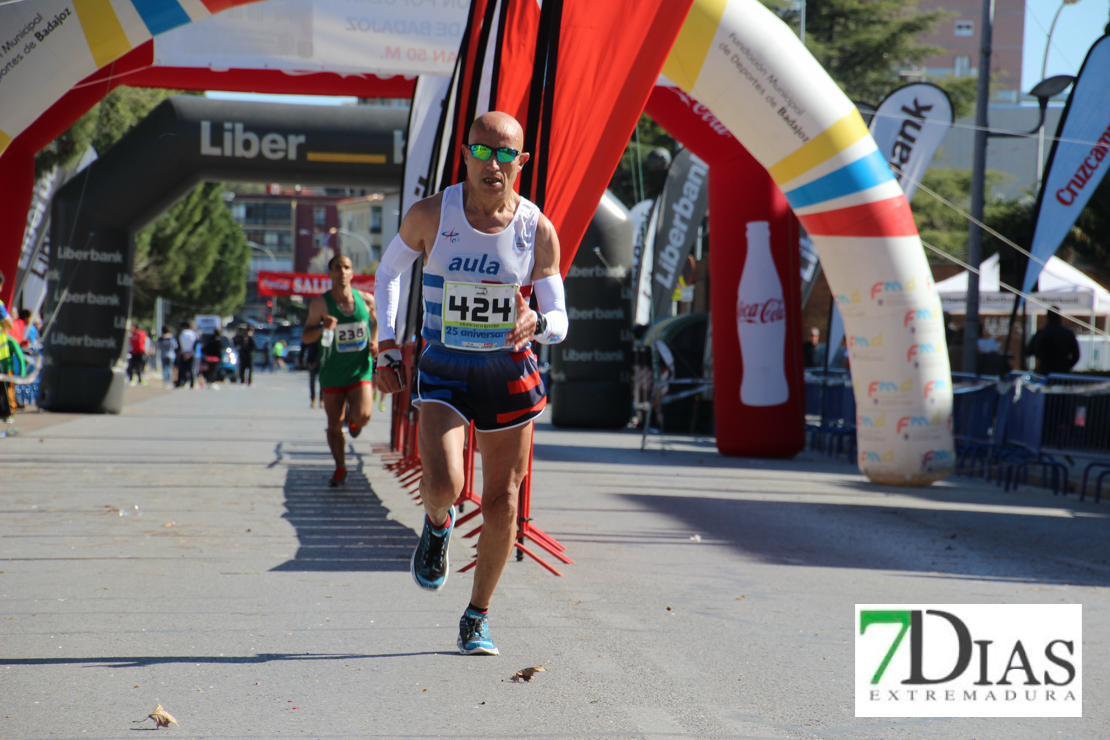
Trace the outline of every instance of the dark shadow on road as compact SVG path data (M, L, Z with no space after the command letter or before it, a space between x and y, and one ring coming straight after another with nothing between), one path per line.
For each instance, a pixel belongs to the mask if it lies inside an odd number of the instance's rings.
M351 660L414 657L428 655L456 655L455 651L428 651L390 654L317 654L305 653L301 654L267 653L250 656L142 656L116 657L0 659L0 665L8 666L55 665L86 665L90 667L111 667L115 668L144 667L154 665L179 663L184 664L262 664L281 661L324 660Z
M300 459L305 461L288 465L284 487L286 513L283 517L295 527L300 545L293 559L275 567L271 571L349 571L404 572L409 570L409 560L418 540L412 530L388 518L388 512L362 472L361 460L353 456L348 457L349 479L343 488L328 488L328 481L333 471L330 455L312 465L307 462L312 453L292 453L286 448L285 459Z
M648 508L685 523L706 544L723 543L750 557L785 565L913 572L938 576L1091 586L1110 586L1110 553L1106 546L1110 523L1102 517L1068 517L1018 513L907 508L895 502L880 506L758 501L716 498L618 493L619 497L641 508ZM609 540L615 533L596 532L597 540Z
M651 437L645 450L639 450L641 435L637 430L602 431L558 429L547 423L538 423L535 430L550 440L553 433L564 443L553 444L541 439L534 444L534 460L539 462L599 463L632 465L649 467L662 466L682 466L735 469L765 469L783 464L799 469L811 468L815 463L803 460L771 460L722 456L717 450L715 439L711 437L683 437L671 436L666 439ZM611 447L614 433L626 437L632 446ZM823 458L819 465L823 470L828 468L831 458ZM855 472L855 468L844 462L844 472ZM683 449L670 449L670 442L682 445ZM644 475L658 474L645 469Z

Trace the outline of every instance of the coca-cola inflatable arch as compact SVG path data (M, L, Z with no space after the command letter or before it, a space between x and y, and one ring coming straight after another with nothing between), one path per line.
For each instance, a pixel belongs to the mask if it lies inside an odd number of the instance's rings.
M746 200L763 199L764 218L749 218L736 241L762 241L762 227L747 227L765 221L772 255L778 238L789 236L788 204L812 237L851 337L868 340L850 355L858 408L874 435L860 441L860 469L879 482L922 485L950 474L954 462L950 426L952 395L940 304L907 202L855 108L785 24L755 0L643 0L608 4L582 0L536 3L532 0L473 0L460 51L474 65L485 56L498 64L497 107L521 114L532 112L524 90L550 73L542 99L532 96L550 134L546 207L563 238L565 272L660 69L669 81L708 108L760 165L777 188L749 189ZM0 211L0 268L14 274L33 180L33 155L44 131L62 131L118 81L121 63L159 34L244 2L237 0L118 2L83 5L61 22L47 0L0 4L0 36L23 50L4 70L4 105L0 110L0 179L7 187ZM763 436L776 425L797 445L801 393L792 366L799 341L789 319L798 271L775 260L786 307L783 358L787 402L759 407L744 400L779 401L783 387L744 391L738 368L728 390L721 372L716 373L718 414L727 390L748 412L769 414L757 427ZM308 86L333 95L366 85L366 75L347 76L323 86L314 79L253 71L248 89L278 93ZM214 64L156 84L186 87L224 65ZM730 304L731 322L716 321L715 335L736 322L737 292L715 291L715 300ZM473 102L493 90L477 82L457 115L482 112ZM489 48L479 30L496 22L500 30ZM743 284L739 255L729 268L737 287ZM732 454L770 454L753 447L721 448ZM542 38L546 55L541 65L540 46L518 41ZM51 124L28 138L46 114ZM748 208L735 202L710 208ZM778 357L766 358L768 366L780 367ZM505 96L516 96L516 104L502 105ZM764 361L749 354L748 367ZM39 29L54 22L48 36Z

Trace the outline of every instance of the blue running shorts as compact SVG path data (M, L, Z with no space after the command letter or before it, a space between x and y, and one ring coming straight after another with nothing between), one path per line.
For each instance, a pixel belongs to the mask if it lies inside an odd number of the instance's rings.
M420 402L432 402L447 404L468 421L473 421L477 431L487 432L508 429L528 423L540 414L546 405L546 391L539 374L536 358L530 349L512 353L504 352L482 354L448 349L428 344L419 361L415 397Z

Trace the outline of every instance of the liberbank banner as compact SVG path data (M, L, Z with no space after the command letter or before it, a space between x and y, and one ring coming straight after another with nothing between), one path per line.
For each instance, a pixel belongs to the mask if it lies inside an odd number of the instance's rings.
M682 274L708 205L708 165L686 148L677 153L671 163L660 200L655 233L652 287L655 317L660 318L670 316L674 291Z
M914 83L895 90L884 99L873 115L869 128L879 150L885 157L895 177L900 183L907 200L911 200L918 184L954 121L952 105L947 95L940 87L927 83Z
M265 271L259 271L257 290L259 296L268 297L317 296L331 289L332 283L328 275L318 274ZM373 275L355 275L352 279L352 288L368 292L373 291L375 283Z
M1031 253L1042 262L1029 259L1023 284L1024 292L1032 292L1044 263L1053 256L1098 186L1110 164L1110 87L1107 83L1107 71L1110 67L1110 36L1103 36L1091 48L1075 82L1062 117L1050 155L1046 174L1039 196Z

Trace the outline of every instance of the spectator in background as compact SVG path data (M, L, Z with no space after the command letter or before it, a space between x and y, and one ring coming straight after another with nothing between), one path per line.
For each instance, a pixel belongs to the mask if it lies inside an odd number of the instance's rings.
M808 368L817 367L816 357L815 359L816 349L820 340L820 331L817 327L812 327L803 343L803 367Z
M316 408L317 392L317 386L316 384L319 368L320 344L319 340L303 347L303 355L305 367L308 371L310 395L310 408ZM320 402L321 409L323 406L323 399L321 395Z
M4 303L0 300L0 339L3 339L4 335L10 332L13 326L13 320ZM0 295L2 295L5 278L3 272L0 272Z
M21 309L20 316L25 325L21 346L26 349L37 349L40 343L40 335L37 321L32 312L28 309Z
M146 361L147 341L147 334L138 324L132 324L129 340L130 348L130 355L127 370L127 375L131 385L136 385L136 377L139 384L143 384L142 373Z
M27 375L27 365L17 342L0 327L0 374L19 376ZM14 384L0 381L0 421L7 423L13 423L15 410L18 404Z
M979 354L1000 354L1002 350L1000 343L993 337L987 334L986 325L980 324L980 335L977 346Z
M10 350L8 345L14 322L4 303L0 300L0 362L8 362ZM0 421L9 422L14 421L15 397L13 388L7 382L0 382ZM4 279L4 274L0 271L0 294L2 294Z
M263 334L261 340L256 339L257 344L261 359L261 370L268 372L272 369L272 358L271 347L273 340L272 335Z
M236 338L236 344L239 360L239 383L251 385L253 380L253 374L254 356L258 346L254 336L254 327L246 326L239 333Z
M1055 305L1047 315L1045 327L1034 334L1028 346L1028 354L1037 359L1037 372L1043 375L1054 373L1066 373L1077 363L1080 356L1080 349L1074 333L1062 325L1059 309Z
M218 373L220 361L223 355L224 351L223 339L221 330L217 327L213 329L213 333L202 347L203 361L205 369L204 376L205 381L212 387L218 380Z
M957 333L963 330L956 327L951 314L947 312L942 312L945 332L946 345L950 348L955 344L962 343L962 337Z
M177 360L178 366L178 374L176 386L181 387L188 381L190 388L195 387L194 364L194 359L197 343L199 338L196 332L190 328L190 322L184 321L177 338L178 352Z
M7 333L15 342L21 346L23 345L26 322L22 317L22 311L16 311L12 318L12 326Z
M287 369L284 360L286 347L286 343L280 339L276 339L273 344L272 353L274 369L283 371Z
M161 366L164 388L170 388L173 381L173 372L176 359L177 349L177 342L170 328L166 326L163 330L161 337L156 341L158 358Z
M832 356L829 365L829 369L841 369L848 370L850 365L849 354L847 346L847 338L843 337L839 345Z
M980 337L977 342L978 354L977 372L982 375L994 375L1001 376L1008 372L1012 369L1004 356L1001 345L998 340L988 334L984 324L980 324Z

